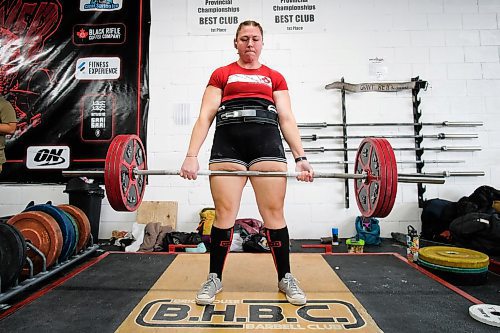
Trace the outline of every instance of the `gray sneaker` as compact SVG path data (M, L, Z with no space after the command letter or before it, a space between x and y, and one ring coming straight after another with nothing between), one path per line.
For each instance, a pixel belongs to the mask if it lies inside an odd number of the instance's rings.
M201 288L198 292L195 299L196 300L196 304L201 305L208 305L212 303L215 299L215 295L221 291L222 291L222 281L218 278L216 273L210 273L207 278L207 281L203 283Z
M307 301L305 293L301 289L298 285L298 281L295 279L291 273L286 273L285 277L280 280L278 286L280 291L286 294L286 299L287 297L288 302L294 305L305 305Z

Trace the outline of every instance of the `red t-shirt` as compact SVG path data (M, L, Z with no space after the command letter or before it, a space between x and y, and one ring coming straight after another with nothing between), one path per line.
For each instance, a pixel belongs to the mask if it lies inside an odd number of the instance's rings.
M222 89L222 102L238 98L262 98L274 103L273 96L273 91L288 90L287 84L285 78L278 72L264 65L257 69L244 69L235 62L226 66L216 69L212 74L207 84Z

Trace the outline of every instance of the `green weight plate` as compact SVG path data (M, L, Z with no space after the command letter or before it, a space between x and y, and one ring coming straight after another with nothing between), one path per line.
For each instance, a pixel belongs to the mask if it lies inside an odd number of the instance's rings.
M428 262L419 258L418 257L417 263L422 266L425 267L434 269L447 272L452 272L462 274L472 274L483 273L488 271L488 267L487 266L482 268L469 268L451 267L434 264Z
M77 250L77 245L79 238L79 231L77 223L74 217L69 213L65 211L58 207L56 207L62 211L62 213L66 215L72 224L74 229L75 235L75 242L72 243L72 247L70 251L70 256L79 252Z

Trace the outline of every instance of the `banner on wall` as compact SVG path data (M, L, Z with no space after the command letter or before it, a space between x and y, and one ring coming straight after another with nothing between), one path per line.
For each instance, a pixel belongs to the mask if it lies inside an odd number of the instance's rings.
M5 152L7 159L0 177L1 182L61 183L67 181L62 176L61 169L103 169L107 150L112 139L119 134L137 134L145 144L149 93L148 80L148 55L151 14L149 0L75 0L71 1L55 0L0 0L0 93L10 101L16 112L18 124L15 134L7 137Z

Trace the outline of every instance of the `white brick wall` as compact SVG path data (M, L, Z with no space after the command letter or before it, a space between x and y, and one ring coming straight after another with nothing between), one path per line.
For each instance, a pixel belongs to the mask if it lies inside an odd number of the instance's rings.
M427 164L423 171L485 171L486 177L448 177L445 185L427 185L426 198L438 197L456 201L484 183L499 189L500 143L498 125L500 121L500 64L499 57L500 35L500 2L496 0L422 0L417 2L408 0L311 0L310 3L320 4L328 19L324 31L313 33L277 34L266 33L262 62L284 73L289 85L294 111L298 122L341 122L340 92L324 89L324 85L342 79L354 83L375 81L369 74L369 58L383 58L388 71L385 81L405 81L417 76L429 82L429 89L420 93L423 122L463 120L484 121L486 126L474 128L455 128L425 127L423 133L479 133L478 140L444 140L425 139L422 146L482 145L482 152L425 152L423 159L466 160L460 164ZM203 90L212 70L237 59L232 43L233 35L207 36L188 35L187 5L184 1L152 0L152 18L150 48L150 102L147 149L150 169L178 169L183 160L191 129L197 115ZM313 184L302 184L290 179L286 201L286 214L292 238L317 238L328 235L332 226L340 227L340 237L354 236L354 221L358 213L350 182L350 209L344 208L344 181L317 179ZM193 231L198 221L198 211L212 204L206 176L191 182L175 177L150 177L144 200L174 200L179 202L178 225L181 231ZM412 121L411 96L409 92L396 93L347 94L346 100L348 122L391 120L396 121ZM68 202L62 186L28 186L0 185L0 215L14 214L25 206L26 200ZM416 184L399 184L395 207L391 214L381 221L382 236L389 236L392 231L405 232L408 223L420 229L420 211L418 207ZM99 238L108 238L114 229L130 230L136 214L114 212L104 198ZM411 127L351 128L350 134L412 134ZM251 187L247 186L244 191L239 217L259 217ZM200 154L200 164L206 169L213 132L212 128ZM302 134L338 135L342 132L335 127L321 130L301 129ZM342 153L309 154L310 160L340 160ZM341 147L341 140L303 143L307 146ZM412 152L396 152L398 159L410 160L416 158ZM393 146L413 146L411 140L392 140ZM317 170L333 169L342 173L341 166L316 165ZM416 171L411 165L399 165L400 171L408 173ZM175 119L175 115L183 115L184 124ZM265 2L252 0L255 6ZM359 141L349 140L350 144L357 145Z

